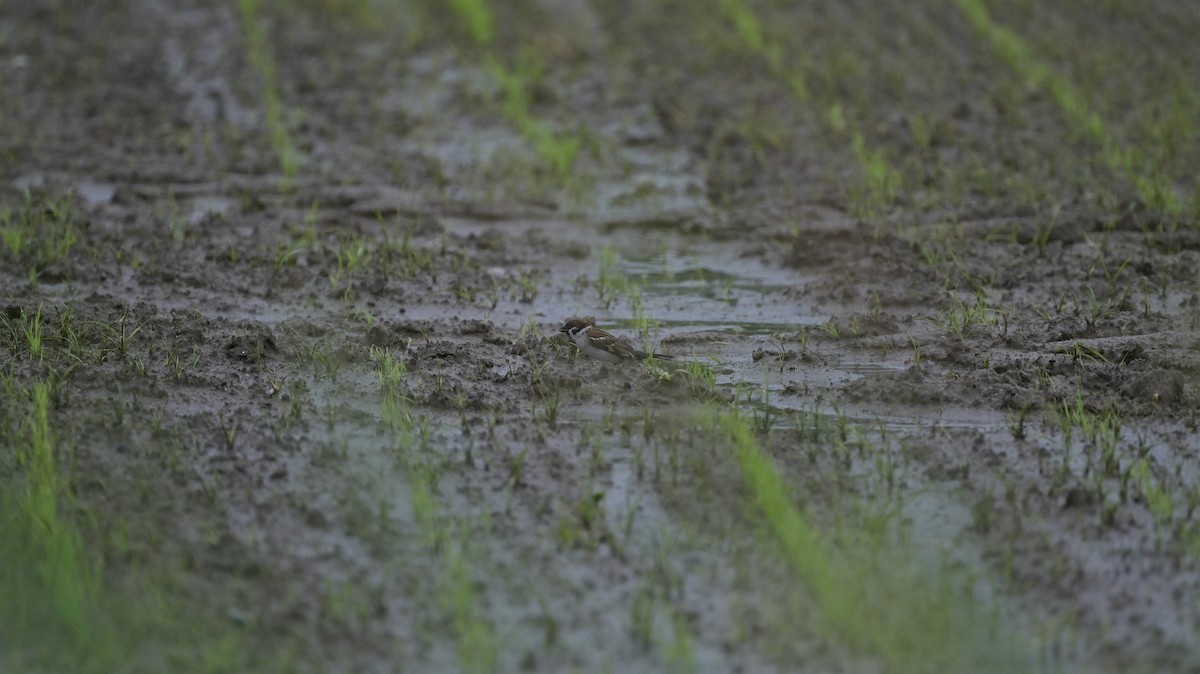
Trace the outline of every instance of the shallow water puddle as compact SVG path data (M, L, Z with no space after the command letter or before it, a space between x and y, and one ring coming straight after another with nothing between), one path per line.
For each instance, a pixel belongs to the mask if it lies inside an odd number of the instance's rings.
M792 291L802 288L811 280L786 269L769 267L702 236L680 233L677 228L623 226L610 229L603 221L521 218L500 221L461 217L441 219L446 231L462 236L482 236L497 230L515 239L544 235L589 252L586 256L550 267L541 285L577 288L567 296L539 297L525 304L502 303L495 314L543 315L557 317L571 313L597 316L604 326L629 324L639 314L662 326L706 325L717 330L767 334L820 325L830 317L799 311Z
M111 201L116 191L116 185L109 183L105 183L89 181L82 181L76 183L73 188L86 205L97 206L107 204Z
M664 213L703 213L710 207L699 166L690 152L682 149L666 149L624 146L620 150L621 157L628 168L629 175L619 180L599 180L594 189L594 200L607 217L623 220L635 220L651 212L659 217ZM640 132L636 127L626 130L626 134ZM654 134L653 129L645 128L646 133Z
M823 321L816 317L802 317L793 323L769 322L753 322L722 320L655 318L653 324L661 335L679 336L691 333L710 332L744 336L764 336L794 332L798 327L818 325ZM625 329L637 329L641 327L641 321L632 317L615 316L605 321L605 325Z
M70 186L70 193L77 197L86 206L100 206L110 203L117 189L117 185L110 182L87 179L77 179L69 182ZM43 189L57 185L61 179L59 175L47 172L36 172L20 176L10 182L13 187L22 191L29 191Z
M187 219L189 225L197 225L210 216L227 216L238 203L236 199L214 195L198 196L190 200Z
M617 261L617 269L650 296L685 295L717 300L727 304L737 303L743 296L761 296L768 293L783 292L796 288L799 279L785 270L772 270L760 264L750 264L727 255L718 256L699 253L682 253L675 249L665 249L655 254L647 255L637 250L624 249Z
M773 419L770 428L784 430L800 430L805 423L811 423L811 415L820 416L821 422L830 426L850 425L873 432L931 432L940 429L967 429L972 428L988 432L1006 429L1007 420L998 413L981 414L978 410L949 407L912 407L908 409L891 406L882 409L856 405L841 407L825 404L814 404L808 407L797 407L775 404L765 405L758 400L753 403L755 409L768 412Z
M753 334L793 332L803 327L817 326L828 320L828 316L805 311L794 294L810 281L786 269L774 268L741 257L727 247L689 241L652 232L636 232L631 241L617 240L611 273L625 280L644 304L645 314L661 324L683 327L687 324L717 326L724 330Z
M845 358L832 363L829 367L834 370L861 375L891 374L904 371L906 367L904 360L869 360Z

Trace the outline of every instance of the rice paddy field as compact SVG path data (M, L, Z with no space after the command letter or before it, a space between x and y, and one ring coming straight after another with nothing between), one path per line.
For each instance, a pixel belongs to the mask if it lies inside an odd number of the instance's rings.
M49 0L0 4L0 670L15 672L468 672L1200 672L1200 11L1187 0L922 0L903 4L848 0L226 0ZM575 315L675 360L604 364L581 355L557 328Z

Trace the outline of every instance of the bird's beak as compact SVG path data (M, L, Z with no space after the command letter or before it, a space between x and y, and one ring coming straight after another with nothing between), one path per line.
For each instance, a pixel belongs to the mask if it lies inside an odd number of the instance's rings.
M569 330L568 326L565 325L561 327L560 328L558 332L562 333L566 333L570 331Z

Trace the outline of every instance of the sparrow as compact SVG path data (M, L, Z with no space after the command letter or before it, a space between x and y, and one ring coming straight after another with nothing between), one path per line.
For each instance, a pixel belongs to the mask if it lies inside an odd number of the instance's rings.
M626 340L615 336L582 319L572 318L566 321L559 330L560 333L565 333L571 338L578 349L591 358L612 363L633 360L643 360L650 357L661 360L674 360L672 356L655 353L649 353L636 349Z

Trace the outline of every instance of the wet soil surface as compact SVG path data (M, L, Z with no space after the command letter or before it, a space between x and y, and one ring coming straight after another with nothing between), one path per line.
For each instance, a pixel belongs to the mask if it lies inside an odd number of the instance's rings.
M821 625L804 586L768 540L733 462L696 412L734 406L749 418L797 505L832 541L877 519L902 556L927 573L965 583L961 601L989 607L1016 644L971 652L969 667L991 671L1200 671L1200 440L1200 234L1194 217L1166 219L1102 162L1048 95L1031 91L974 37L966 20L923 8L899 19L834 2L803 9L754 5L777 32L811 38L812 55L789 43L773 58L740 51L731 20L670 3L515 3L495 8L496 47L474 47L452 11L433 2L385 10L370 3L266 3L248 18L234 5L180 2L6 4L0 46L0 200L7 211L69 223L75 242L59 257L1 251L0 304L9 336L0 367L15 382L57 377L53 422L62 447L70 447L72 490L98 526L87 535L114 579L146 567L179 569L183 605L249 635L301 671L871 671L896 661ZM583 139L568 171L559 172L507 108L494 63L520 64L536 51L543 61L526 103L549 133ZM661 366L601 364L578 355L556 329L576 314L677 359ZM905 172L890 199L875 203L849 122ZM37 359L22 348L18 327L39 315L52 356ZM1152 12L1158 38L1195 66L1197 46ZM246 21L266 32L271 69L254 65ZM806 99L770 63L782 57L811 79ZM272 104L300 162L289 170L269 118ZM885 61L877 83L844 56ZM902 658L904 669L934 669L945 663ZM62 233L47 225L32 250Z

